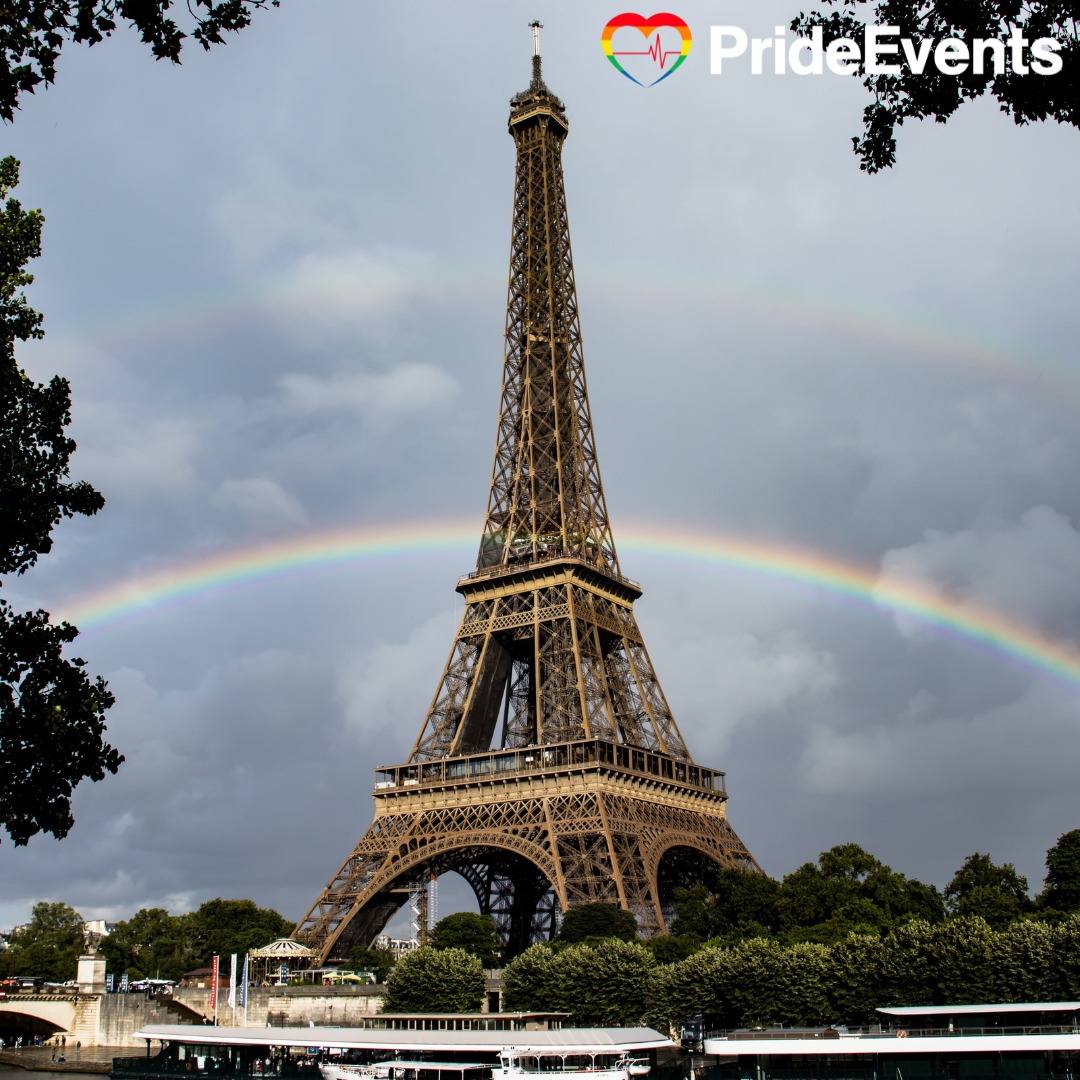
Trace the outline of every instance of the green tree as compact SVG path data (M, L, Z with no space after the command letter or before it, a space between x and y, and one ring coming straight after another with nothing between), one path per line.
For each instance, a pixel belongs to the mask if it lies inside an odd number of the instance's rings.
M637 922L633 913L620 908L614 904L599 902L592 902L567 910L557 939L564 943L576 943L595 938L617 938L629 942L637 938Z
M1032 920L1021 920L1014 923L996 935L993 945L993 983L992 996L988 1000L1003 1002L1025 1002L1061 1000L1061 983L1055 947L1055 929L1050 924Z
M387 978L382 1009L386 1013L437 1012L453 1013L478 1011L483 1001L485 982L484 970L479 960L462 949L453 948L440 950L426 945L403 956Z
M674 916L671 928L674 935L692 935L703 941L716 939L731 942L750 937L765 936L776 931L779 918L778 902L780 891L780 884L766 874L728 868L720 871L713 885L714 893L701 884L675 891Z
M393 969L397 961L395 953L389 948L378 947L368 948L357 946L352 949L348 956L348 965L355 970L372 972L379 983L385 982L389 974Z
M125 973L133 977L176 979L196 966L188 933L188 920L183 916L171 916L167 910L160 908L143 908L129 919L120 922L100 941L99 950L106 960L107 970L119 975Z
M505 1008L509 1011L550 1011L560 991L560 976L555 951L547 943L536 943L512 959L503 970L503 992Z
M201 905L199 909L184 916L184 931L190 946L191 961L197 966L209 965L214 955L226 956L232 953L242 954L265 946L276 939L288 936L292 931L294 924L272 909L259 908L251 899L237 899L227 900L216 898Z
M981 916L992 926L1000 929L1016 919L1030 907L1027 879L1017 873L1012 863L995 865L988 854L975 853L968 856L945 889L945 900L951 915Z
M742 941L731 949L730 982L727 995L736 1024L740 1026L756 1026L782 1024L807 1025L823 1023L828 1011L827 978L829 949L817 943L801 943L785 947L771 938Z
M651 952L640 942L609 937L572 945L556 954L556 967L560 984L560 994L555 998L557 1011L569 1011L575 1025L609 1027L640 1025L649 1001L652 975L656 962Z
M804 940L832 944L845 940L850 933L883 933L911 919L937 922L944 914L941 898L936 889L894 871L858 845L849 843L837 846L819 855L818 865L807 863L785 877L780 885L777 906L779 928L784 941Z
M1039 898L1040 904L1044 907L1067 912L1080 912L1080 828L1063 834L1046 853L1047 874L1044 880L1044 889Z
M703 1015L709 1028L728 1028L736 1026L730 998L732 986L733 952L732 948L707 946L687 959L669 968L665 968L659 977L654 973L653 988L646 1020L654 1027L671 1029L690 1017Z
M831 1017L838 1021L857 1024L870 1024L876 1017L875 1008L885 1003L882 991L883 968L886 946L883 938L875 934L862 934L850 933L847 938L833 946L830 951L826 979Z
M500 942L494 921L491 916L470 912L457 912L443 918L433 927L431 945L437 949L460 948L477 957L486 968L496 966Z
M81 658L65 659L62 649L77 637L77 629L66 622L54 626L44 610L19 614L0 599L0 823L18 846L40 831L64 838L74 823L69 804L74 787L86 778L96 781L117 770L124 758L103 739L105 713L114 700L102 678L91 679ZM0 574L22 574L51 549L51 529L64 517L93 514L104 504L101 495L85 482L69 482L69 460L76 444L64 434L71 417L68 381L55 376L47 385L36 384L16 365L15 343L43 337L41 314L30 307L22 290L33 281L25 265L40 254L42 215L36 210L24 211L16 199L6 197L18 181L18 162L8 156L0 164L0 463Z
M76 978L78 958L85 949L84 919L77 911L65 903L41 901L34 905L30 922L13 935L5 957L10 974L38 976L48 981L61 982Z
M1060 980L1058 993L1053 996L1052 1000L1080 1000L1080 915L1073 915L1054 926L1054 964Z
M1017 124L1050 119L1080 127L1080 87L1073 73L1080 56L1076 6L1054 0L982 0L978 3L957 3L950 0L823 0L841 11L802 13L791 23L793 30L808 37L819 26L824 46L841 37L863 43L866 25L898 27L899 38L934 45L943 39L960 38L970 47L975 38L1008 40L1015 34L1028 42L1022 49L1023 74L1008 65L999 73L988 63L984 74L975 74L971 64L963 74L940 73L932 59L920 75L906 62L900 63L900 72L867 75L865 61L857 69L874 100L863 111L864 135L851 140L862 170L872 173L894 165L896 150L895 128L907 120L931 118L944 123L964 103L990 93ZM1029 71L1032 57L1030 42L1047 36L1061 43L1062 72L1053 76ZM896 45L896 36L882 41Z
M697 951L702 946L698 938L692 935L669 935L655 935L644 942L659 965L671 965L686 959Z
M932 1005L971 1004L992 1000L996 935L985 919L977 916L961 916L946 921L933 927L928 941L931 975Z
M150 47L154 57L179 63L184 41L191 37L205 49L223 42L224 32L237 31L250 24L252 10L278 5L279 0L188 0L186 5L174 4L174 0L10 0L0 12L0 116L11 122L21 95L54 82L58 57L65 41L93 45L110 36L120 22L126 23ZM188 16L186 29L171 17L174 7Z

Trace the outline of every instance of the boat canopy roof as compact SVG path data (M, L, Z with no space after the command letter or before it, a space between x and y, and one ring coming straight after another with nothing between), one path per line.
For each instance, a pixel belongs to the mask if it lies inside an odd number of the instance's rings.
M905 1017L927 1016L929 1017L971 1015L986 1016L997 1014L1022 1013L1060 1013L1080 1011L1080 1002L1066 1002L992 1003L931 1006L902 1006L876 1008L877 1013L890 1016Z
M135 1032L135 1037L163 1042L223 1046L246 1045L361 1049L414 1054L418 1051L495 1053L504 1048L512 1048L520 1054L543 1055L560 1054L622 1054L672 1046L672 1041L652 1028L563 1028L556 1030L399 1030L334 1027L230 1027L207 1025L149 1024Z

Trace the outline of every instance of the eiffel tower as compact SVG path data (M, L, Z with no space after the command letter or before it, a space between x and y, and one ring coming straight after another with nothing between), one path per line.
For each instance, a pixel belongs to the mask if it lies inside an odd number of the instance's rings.
M713 879L720 868L760 869L726 819L724 772L695 764L671 715L632 611L642 589L620 570L601 483L586 386L561 158L568 125L563 105L543 79L535 23L531 85L511 100L509 124L517 155L502 392L489 500L475 571L458 580L466 608L439 686L407 763L376 769L375 820L293 933L326 963L372 941L418 883L454 870L472 886L482 913L493 915L507 958L557 932L560 914L575 905L604 900L634 912L642 935L666 932L675 889Z

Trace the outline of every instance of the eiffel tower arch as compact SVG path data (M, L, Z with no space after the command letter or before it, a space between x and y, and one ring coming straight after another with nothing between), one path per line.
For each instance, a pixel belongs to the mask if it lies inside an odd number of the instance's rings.
M374 821L294 931L294 937L317 950L320 964L345 957L352 946L369 944L408 897L409 885L455 870L473 887L481 912L493 915L507 957L556 933L561 912L591 901L609 901L635 913L642 935L666 932L676 888L712 879L724 867L759 868L727 820L724 772L693 761L664 697L632 610L642 588L621 572L603 494L586 385L561 157L568 124L563 104L543 81L535 30L530 87L511 99L509 127L517 152L503 375L490 496L475 569L456 584L466 606L441 679L408 761L376 770Z

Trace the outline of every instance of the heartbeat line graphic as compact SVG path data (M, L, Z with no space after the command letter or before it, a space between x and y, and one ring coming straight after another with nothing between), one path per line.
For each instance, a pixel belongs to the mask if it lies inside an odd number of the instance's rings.
M682 55L682 41L680 37L678 48L665 50L662 48L661 35L659 31L655 34L655 41L649 45L646 50L631 51L625 50L612 50L614 55L623 56L647 56L653 61L658 63L661 70L663 71L669 57Z

